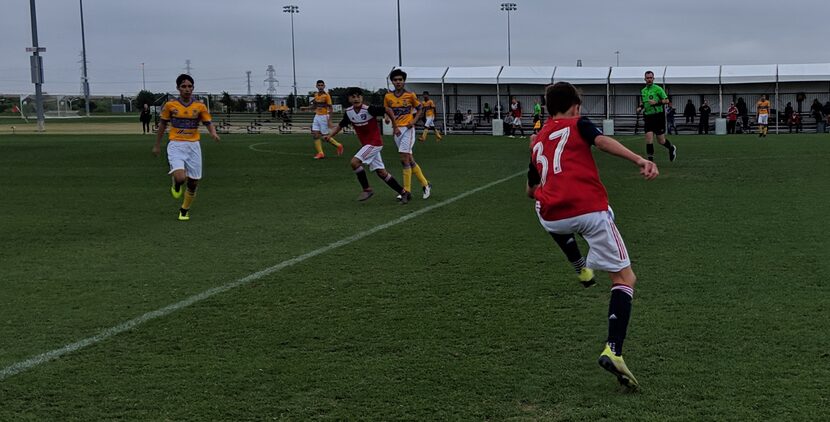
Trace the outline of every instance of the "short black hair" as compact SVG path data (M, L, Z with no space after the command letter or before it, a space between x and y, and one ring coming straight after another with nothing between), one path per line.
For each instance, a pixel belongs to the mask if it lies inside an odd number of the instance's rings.
M654 72L650 70L649 70L645 72L644 76L648 76L646 75L650 74L654 75Z
M322 80L317 80L316 84L324 84L326 83Z
M346 89L345 94L347 97L351 97L353 95L359 95L363 96L363 89L359 87L350 87Z
M391 80L398 76L402 77L404 81L407 79L407 73L402 70L398 68L391 71L389 75L389 79Z
M554 115L565 112L574 105L580 105L582 101L579 91L571 84L567 82L557 82L556 84L550 85L546 88L545 97L546 107L550 116Z
M428 91L424 91L423 94L424 95L429 95L429 92Z
M177 87L181 85L185 80L190 81L192 85L193 83L195 86L195 83L193 79L190 75L186 74L180 74L176 79L176 85Z

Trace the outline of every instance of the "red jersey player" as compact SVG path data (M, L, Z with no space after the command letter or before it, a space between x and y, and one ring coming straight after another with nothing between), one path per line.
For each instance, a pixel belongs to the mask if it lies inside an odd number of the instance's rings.
M532 152L528 175L527 194L536 200L536 209L541 225L557 242L575 266L581 264L593 279L592 269L607 271L612 281L608 318L609 325L607 342L598 362L601 366L616 376L620 384L635 390L639 385L622 358L622 347L630 317L634 286L636 281L624 243L614 223L614 216L609 206L606 190L601 182L591 152L592 145L604 152L626 159L637 165L645 179L650 180L658 176L658 170L655 164L634 153L612 138L604 135L586 118L580 118L581 96L574 86L564 81L548 87L546 91L546 106L551 116L531 142ZM574 232L581 234L590 246L586 264L574 239Z
M352 125L362 146L351 160L351 165L364 191L358 196L358 201L365 201L375 194L369 184L363 165L368 165L370 171L374 171L387 185L401 195L401 204L407 204L412 196L386 171L381 155L383 144L378 122L376 117L387 115L395 128L395 122L394 114L382 106L371 106L363 103L362 88L352 87L347 89L345 94L352 105L346 109L342 120L332 133L325 136L326 140L334 136L347 126Z

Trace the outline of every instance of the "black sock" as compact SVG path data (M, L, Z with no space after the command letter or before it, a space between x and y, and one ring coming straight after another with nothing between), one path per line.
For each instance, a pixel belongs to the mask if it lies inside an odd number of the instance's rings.
M671 150L673 145L672 144L667 138L665 142L663 145L665 147L670 150Z
M356 175L360 183L364 190L368 190L369 188L369 184L365 171L362 166L354 170L354 172Z
M654 153L654 145L650 143L648 144L646 144L647 156L652 157L653 157Z
M382 178L386 184L398 194L402 193L404 189L396 180L391 174L387 173L387 174L386 178Z
M565 254L569 262L573 265L576 272L579 273L581 269L585 267L585 259L582 255L575 238L573 234L564 235L552 233L550 234Z
M633 288L620 284L613 284L611 291L611 297L609 302L608 321L608 336L607 341L613 352L618 356L622 355L623 343L626 336L632 306Z

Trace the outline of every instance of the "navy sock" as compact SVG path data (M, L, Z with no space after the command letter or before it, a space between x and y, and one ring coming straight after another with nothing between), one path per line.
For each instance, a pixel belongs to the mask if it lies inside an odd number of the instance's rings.
M618 356L622 355L623 343L627 333L627 329L631 313L633 293L633 288L622 284L614 284L611 289L611 297L609 302L608 321L608 336L607 341L613 352Z

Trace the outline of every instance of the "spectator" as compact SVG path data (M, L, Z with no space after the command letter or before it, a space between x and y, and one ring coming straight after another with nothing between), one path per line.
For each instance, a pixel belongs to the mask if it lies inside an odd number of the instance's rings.
M512 118L512 132L510 136L515 136L515 130L518 129L521 131L521 135L523 138L524 134L522 123L522 106L520 101L515 97L511 97L510 114ZM830 104L830 102L827 103Z
M738 111L737 107L736 107L734 102L731 102L727 111L727 134L735 134L736 130Z
M477 126L475 122L475 117L473 114L471 109L468 109L466 115L465 115L463 120L462 125L464 129L471 129L474 134Z
M271 100L268 109L271 115L271 118L275 120L277 116L277 112L278 108L274 100Z
M691 99L689 99L686 104L684 110L685 123L689 124L693 124L696 113L695 107Z
M743 133L749 133L749 118L747 105L742 97L739 97L736 103L736 107L738 111L738 117L740 117L742 123L741 128Z
M830 120L830 101L827 101L822 108L822 114L824 118ZM827 132L827 121L825 121L824 127L822 132Z
M673 106L671 101L669 101L666 112L667 126L667 134L671 134L673 130L675 135L678 135L678 132L675 121L676 117L676 110Z
M711 113L711 109L709 105L708 106L708 101L704 100L702 104L699 109L700 117L698 134L709 134L709 117Z
M148 104L145 103L140 113L140 121L142 125L143 134L152 134L150 127L151 116L151 112Z
M787 122L789 131L789 133L793 133L792 132L793 127L795 127L796 133L800 133L802 129L802 121L800 113L796 112L792 112Z
M789 122L791 119L792 115L794 112L794 110L791 104L791 102L787 102L787 103L784 110L784 122Z
M458 109L457 109L453 116L454 126L456 128L460 128L463 121L463 116L460 110Z
M816 98L813 102L810 109L811 111L811 116L815 119L817 131L819 131L819 127L820 127L819 123L824 120L823 119L822 106L819 100Z
M640 101L638 101L638 105L635 111L635 120L634 135L638 134L640 126L641 118L642 113L644 108L644 104Z
M483 107L484 119L485 123L490 123L492 118L492 111L489 104L485 102Z

